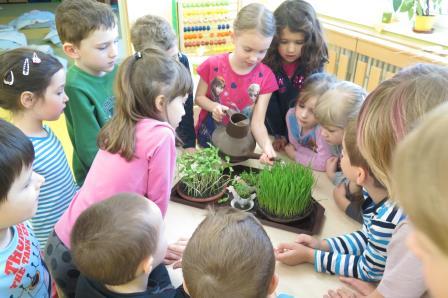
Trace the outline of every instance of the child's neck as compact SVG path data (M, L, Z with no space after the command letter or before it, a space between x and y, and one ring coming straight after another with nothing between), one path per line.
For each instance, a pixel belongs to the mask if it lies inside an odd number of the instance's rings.
M363 185L363 186L367 191L369 195L374 202L376 204L380 203L382 200L388 197L388 193L387 190L381 187L379 187L375 186L373 181L368 181L368 182Z
M133 280L125 284L121 285L114 286L112 285L105 285L106 287L107 288L113 292L118 293L126 294L127 293L137 293L146 291L146 290L148 286L148 281L149 273L143 273L138 276Z
M9 226L8 228L2 229L0 229L0 249L2 249L8 246L12 239L12 236L11 229Z
M239 75L245 75L249 73L255 68L257 64L252 65L254 66L246 67L240 65L235 61L235 57L234 53L230 53L229 56L229 62L231 67L233 71Z
M12 119L13 124L19 128L23 133L29 137L43 137L47 136L47 134L42 125L42 121L40 120L35 119L29 115L27 115L27 112L23 112L25 113L21 113L13 114Z

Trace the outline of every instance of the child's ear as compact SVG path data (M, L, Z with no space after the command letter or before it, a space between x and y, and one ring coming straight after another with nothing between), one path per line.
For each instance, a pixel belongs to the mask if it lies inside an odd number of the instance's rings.
M155 100L155 104L158 111L162 113L165 111L164 105L165 106L166 99L164 95L158 95Z
M363 185L366 181L368 174L366 170L361 167L357 167L356 170L356 184L361 185Z
M69 57L73 59L77 59L79 58L79 54L78 47L76 47L73 43L69 43L67 42L63 44L63 50L65 54Z
M279 278L277 274L274 271L274 274L270 282L268 290L268 295L272 295L275 291L277 287L279 282Z
M146 273L150 273L152 269L153 258L152 256L148 256L150 257L146 258L143 260L141 265L144 272Z
M34 105L36 101L36 97L35 96L32 92L28 91L25 91L21 93L20 98L20 102L22 106L26 109L32 108Z

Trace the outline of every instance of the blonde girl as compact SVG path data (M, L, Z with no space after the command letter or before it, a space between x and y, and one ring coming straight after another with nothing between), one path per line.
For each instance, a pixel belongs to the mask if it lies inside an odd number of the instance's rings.
M184 114L184 103L192 87L192 81L187 69L178 61L155 49L146 49L125 59L119 69L116 82L116 114L101 130L98 139L100 149L82 187L73 200L68 209L57 223L54 232L49 239L46 258L48 264L54 263L59 265L50 268L58 286L64 286L64 294L69 295L74 292L78 274L67 275L68 270L77 270L72 263L64 261L70 254L70 233L77 218L89 206L121 192L131 192L139 194L155 202L165 216L174 174L176 157L175 142L175 130ZM160 263L162 256L155 257L155 264Z
M55 121L60 117L66 105L68 98L64 91L66 73L59 61L55 58L36 50L21 48L4 53L0 57L0 64L2 79L0 83L0 107L10 111L12 115L12 122L25 133L33 144L35 152L35 159L33 163L33 170L44 177L46 181L42 186L38 201L38 208L35 216L31 218L31 224L42 249L46 246L47 239L56 223L67 208L77 189L61 144L59 140L53 132L43 121Z
M281 151L287 143L287 131L285 117L288 109L294 106L296 98L298 97L303 86L304 80L310 75L317 72L322 72L324 63L328 60L328 51L321 27L315 11L311 4L305 1L299 0L287 0L282 2L274 12L276 23L276 34L265 58L263 62L273 70L279 87L279 89L272 94L266 114L266 125L269 133L275 137L273 144L275 150Z
M261 62L265 56L275 32L275 21L271 11L256 2L244 7L240 10L234 23L232 37L235 47L233 52L210 57L197 68L200 78L195 97L196 102L201 108L196 129L199 144L205 148L210 141L217 122L226 124L228 120L225 112L229 107L241 111L254 103L247 92L249 86L257 83L260 87L259 97L253 109L251 124L252 133L263 151L261 162L268 162L276 155L264 124L266 111L271 94L278 88L275 78L271 70ZM218 76L223 77L225 85L217 103L212 92L212 82Z
M448 239L447 235L448 223L446 216L448 212L448 202L447 198L448 190L448 140L446 136L448 125L448 104L444 103L426 116L423 122L399 144L394 155L392 176L393 180L392 186L394 195L409 217L416 229L409 235L407 243L409 247L422 262L424 275L426 283L432 296L436 298L448 297L448 288L445 279L448 273Z
M295 161L318 171L325 171L326 162L331 156L330 147L325 141L321 133L321 128L318 124L315 114L315 106L318 99L336 82L333 76L323 73L317 73L310 76L305 82L300 95L297 99L296 105L287 112L286 117L286 122L288 133L289 143L284 148L287 155Z

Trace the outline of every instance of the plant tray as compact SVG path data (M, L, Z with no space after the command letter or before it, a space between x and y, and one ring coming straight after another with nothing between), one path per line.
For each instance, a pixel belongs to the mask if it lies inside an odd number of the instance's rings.
M308 218L299 222L285 223L279 223L271 221L258 212L256 207L252 209L248 211L255 215L259 219L262 224L276 228L296 233L302 233L310 235L314 235L320 233L324 218L325 208L313 199L313 210ZM180 197L177 193L176 185L172 188L171 199L174 202L201 209L206 209L208 205L217 208L230 206L230 200L221 204L214 202L205 203L188 201ZM258 172L259 169L249 167L241 165L234 165L232 175L237 175L246 171Z

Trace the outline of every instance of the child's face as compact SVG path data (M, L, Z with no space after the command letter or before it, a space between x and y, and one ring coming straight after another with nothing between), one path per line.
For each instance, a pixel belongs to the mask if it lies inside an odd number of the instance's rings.
M118 54L118 49L117 45L118 37L118 28L115 27L111 29L99 29L94 31L86 38L82 40L77 50L78 58L75 62L78 67L92 75L97 76L103 76L104 74L113 70L115 65Z
M52 77L49 85L45 91L43 98L39 99L33 109L40 121L41 120L50 121L57 120L61 114L62 114L68 100L68 98L64 90L66 76L64 68L59 70Z
M410 249L422 263L424 276L426 284L427 285L432 296L436 298L441 298L448 297L448 287L446 284L446 276L448 276L448 257L441 252L424 234L417 230L414 230L409 236L407 240L407 244Z
M20 223L33 217L37 209L39 192L42 185L45 179L40 175L32 171L32 167L24 168L21 173L14 181L8 193L5 201L0 204L0 230L14 225Z
M278 44L278 51L284 63L290 63L294 62L300 58L302 49L304 42L304 34L296 32L291 32L287 26L282 31L279 37Z
M233 35L233 41L235 46L234 55L235 61L239 69L248 69L250 70L263 60L266 54L270 44L272 40L272 37L266 37L262 35L255 30L246 30Z
M344 129L337 127L333 126L329 126L323 127L322 125L321 129L321 133L323 137L328 144L335 145L341 145L344 133Z
M183 116L185 115L185 111L184 106L186 101L188 97L188 94L184 96L179 96L174 99L170 102L168 103L167 108L167 119L171 126L175 129L176 129L181 121Z
M299 122L300 126L305 130L308 130L313 128L318 124L314 114L314 111L317 99L316 97L311 97L304 103L303 104L300 100L296 105L295 112L296 117Z

